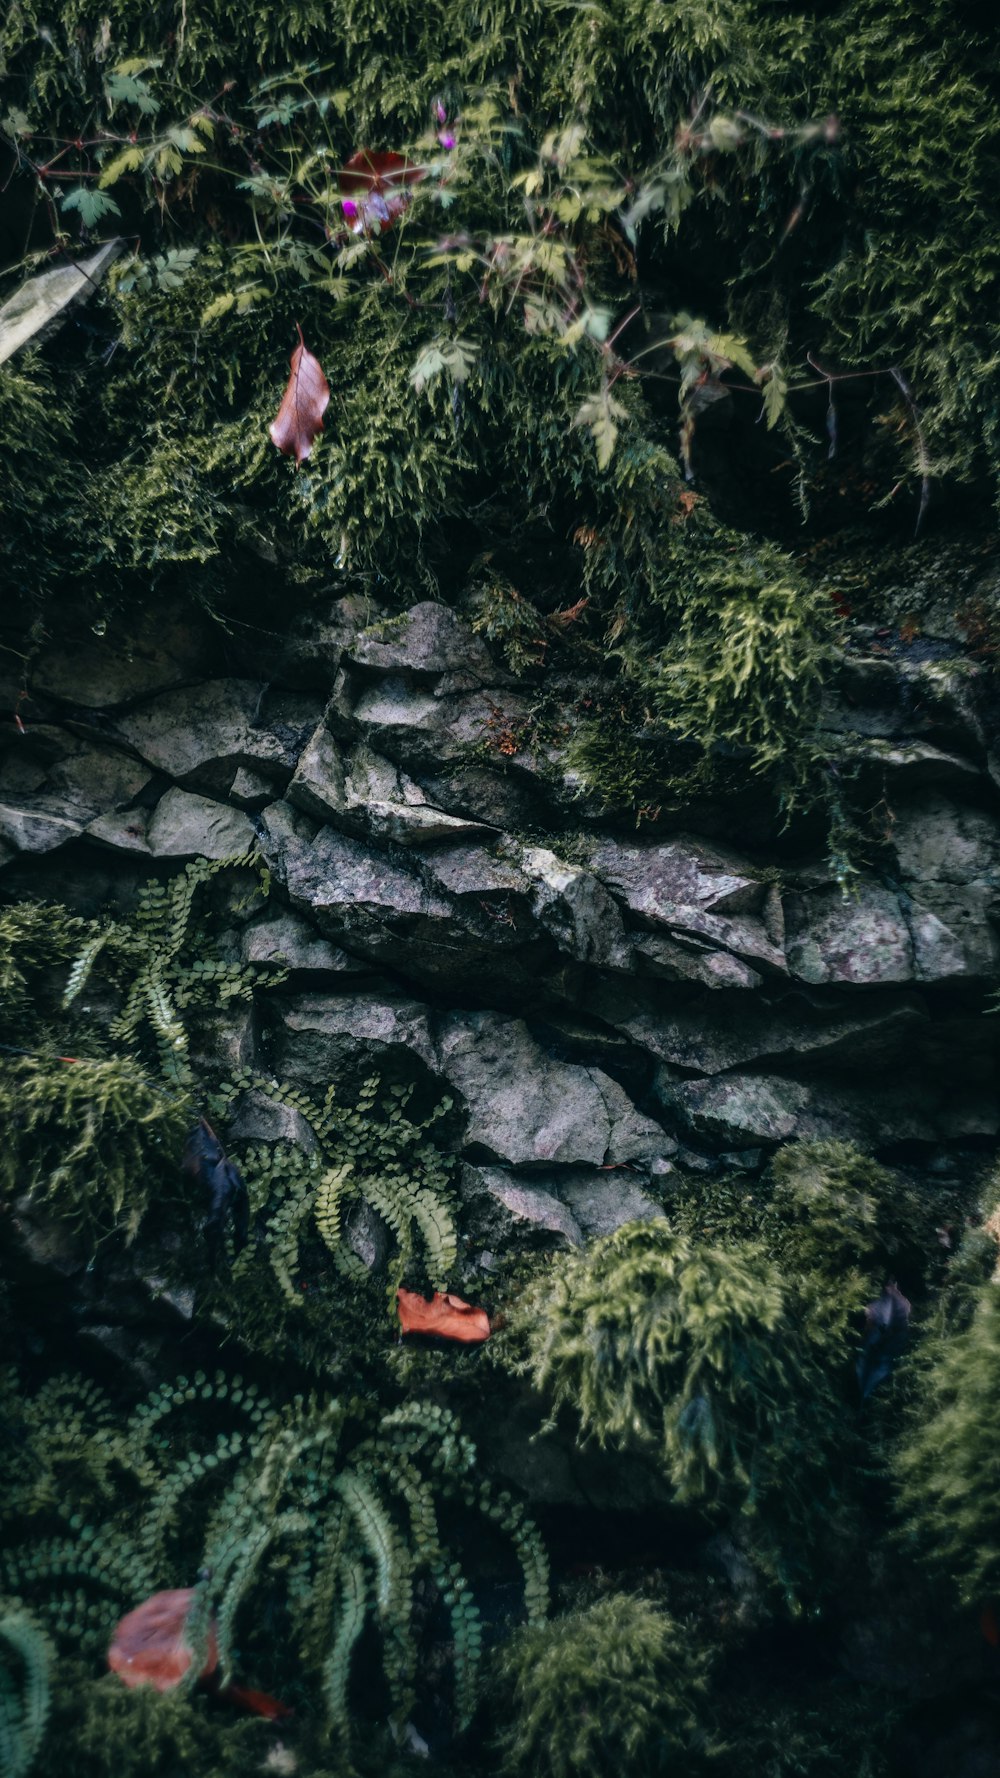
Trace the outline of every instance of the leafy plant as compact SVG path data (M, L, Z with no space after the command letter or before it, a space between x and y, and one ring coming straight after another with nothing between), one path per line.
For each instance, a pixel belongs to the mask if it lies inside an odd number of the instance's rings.
M762 1231L782 1258L803 1269L836 1275L858 1268L877 1282L877 1275L898 1266L901 1256L910 1259L921 1247L921 1215L914 1196L900 1175L874 1161L848 1142L829 1140L789 1143L779 1150L771 1165L772 1190L762 1222Z
M135 1500L97 1524L59 1504L71 1535L33 1539L4 1557L4 1572L35 1600L57 1629L85 1647L107 1647L116 1618L157 1586L201 1567L187 1629L194 1655L185 1685L193 1684L203 1667L210 1621L215 1628L222 1681L230 1675L239 1623L251 1652L259 1646L251 1626L282 1603L291 1623L296 1662L320 1684L330 1722L345 1737L350 1723L349 1681L354 1653L367 1624L377 1629L395 1725L401 1731L412 1705L418 1665L416 1581L423 1576L441 1598L451 1621L457 1718L467 1721L475 1704L482 1631L474 1594L439 1517L443 1505L478 1512L511 1539L522 1567L529 1620L545 1615L548 1569L538 1534L508 1494L495 1492L477 1472L475 1450L448 1409L417 1400L389 1410L358 1401L311 1398L275 1405L239 1377L197 1375L156 1389L123 1429L97 1432ZM79 1592L81 1582L99 1590L96 1605Z
M99 957L124 989L124 1004L108 1029L113 1040L134 1044L146 1026L151 1030L160 1070L166 1082L187 1090L194 1083L189 1059L190 1037L181 1015L189 1008L249 999L258 985L274 986L288 975L287 969L266 970L225 959L204 924L192 931L197 891L225 870L256 871L265 892L270 879L266 869L254 850L245 855L192 861L166 886L152 880L141 892L135 920L108 925L93 935L74 961L62 1004L70 1008L84 988Z
M222 1097L227 1104L240 1092L253 1089L300 1114L316 1143L312 1149L285 1143L249 1149L242 1158L254 1210L266 1213L267 1255L287 1304L301 1309L302 1297L294 1282L303 1227L311 1220L338 1267L350 1277L365 1276L365 1270L342 1238L343 1212L352 1201L362 1197L388 1225L398 1241L404 1266L413 1260L417 1235L423 1246L427 1273L433 1285L443 1287L456 1266L457 1242L449 1161L428 1134L452 1107L446 1096L421 1120L407 1115L414 1085L383 1085L376 1075L364 1080L353 1108L338 1104L335 1086L330 1086L320 1104L295 1085L244 1075L228 1085ZM250 1254L236 1267L239 1272L255 1262Z
M30 1612L17 1599L2 1599L0 1603L0 1763L7 1778L25 1778L42 1743L50 1708L54 1651L48 1638Z
M520 1630L505 1647L499 1665L499 1693L508 1718L501 1740L503 1770L514 1778L615 1778L622 1772L644 1778L703 1769L714 1750L706 1724L709 1657L695 1646L684 1627L643 1598L618 1593L547 1623Z

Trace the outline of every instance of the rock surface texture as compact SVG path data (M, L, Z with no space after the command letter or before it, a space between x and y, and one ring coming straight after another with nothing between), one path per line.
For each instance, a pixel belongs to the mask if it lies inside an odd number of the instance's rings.
M994 759L968 676L946 662L852 653L825 716L831 732L849 736L860 776L884 802L886 838L879 865L841 887L818 840L812 854L780 835L724 841L687 828L639 833L625 820L595 819L558 746L531 741L530 697L454 612L428 602L384 624L353 599L268 648L205 641L178 619L107 646L95 671L64 642L34 662L21 730L8 723L0 772L0 852L11 891L72 899L92 913L153 874L168 875L188 858L242 853L256 840L273 872L274 892L236 938L243 959L289 970L239 1042L256 1066L313 1086L377 1073L418 1080L453 1099L471 1241L484 1255L506 1238L569 1244L666 1205L676 1169L763 1165L776 1144L800 1136L842 1135L887 1156L904 1151L930 1164L950 1144L984 1145L997 1136L996 1030L984 1010L1000 982L1000 817ZM567 733L578 689L564 686Z

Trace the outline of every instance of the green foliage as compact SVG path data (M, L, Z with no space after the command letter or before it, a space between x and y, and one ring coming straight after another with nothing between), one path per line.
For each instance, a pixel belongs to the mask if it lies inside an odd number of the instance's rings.
M708 1658L692 1644L688 1630L642 1598L616 1593L588 1607L518 1632L504 1650L499 1667L499 1692L510 1717L502 1738L503 1770L514 1778L615 1778L622 1772L640 1778L701 1770L713 1751L705 1725Z
M268 1733L261 1721L239 1719L233 1712L212 1712L208 1700L177 1693L160 1694L147 1687L128 1690L113 1673L98 1680L82 1664L78 1672L65 1655L60 1662L60 1696L35 1778L60 1778L71 1758L75 1778L166 1778L176 1778L182 1773L244 1778L248 1772L266 1770Z
M128 1056L108 1060L0 1059L0 1103L3 1107L6 1136L0 1156L0 1198L10 1203L15 1197L43 1205L93 1239L119 1226L131 1241L151 1203L173 1185L189 1116L182 1098L168 1095Z
M0 1767L7 1778L24 1778L32 1765L44 1735L50 1708L54 1652L48 1638L34 1618L17 1599L1 1599L0 1604Z
M763 1221L763 1232L781 1259L806 1271L840 1275L859 1268L871 1282L898 1266L901 1254L910 1257L920 1241L915 1228L920 1210L901 1176L878 1164L850 1143L827 1140L790 1143L779 1150L771 1166L772 1191Z
M969 1230L952 1261L917 1359L908 1421L894 1459L903 1538L908 1552L948 1577L964 1605L994 1599L1000 1586L1000 1551L997 1547L995 1513L991 1507L996 1469L995 1401L1000 1381L1000 1261L997 1256L1000 1215L996 1208L984 1227Z
M761 1245L700 1246L662 1220L627 1224L584 1251L559 1255L515 1307L514 1318L529 1346L528 1369L557 1412L565 1407L578 1417L582 1433L627 1449L630 1444L655 1451L665 1479L678 1503L738 1514L773 1567L788 1577L802 1558L816 1559L824 1518L837 1515L841 1465L850 1440L844 1381L850 1303L821 1287L817 1278L789 1272L770 1259Z
M287 970L265 970L223 957L205 922L193 923L197 891L225 871L256 871L266 894L270 875L254 850L242 856L193 860L167 885L151 880L142 891L134 921L111 924L91 937L75 960L64 995L63 1007L71 1006L87 984L98 958L123 991L123 1006L109 1027L112 1039L134 1045L147 1027L151 1032L161 1074L167 1083L185 1090L194 1084L189 1057L190 1037L181 1014L192 1008L251 999L256 986L273 986L287 977Z
M81 936L87 931L87 924L58 905L24 901L15 905L0 907L0 1021L12 1040L33 1030L43 1015L46 995L54 969L67 961L79 945Z
M231 1676L237 1635L244 1659L261 1659L281 1672L281 1652L255 1629L283 1608L291 1624L295 1667L320 1685L331 1724L344 1739L351 1723L350 1674L356 1646L367 1625L377 1630L395 1726L401 1731L412 1706L418 1658L414 1613L418 1579L435 1589L450 1616L457 1719L467 1721L475 1704L482 1636L479 1610L449 1533L457 1510L481 1514L511 1540L523 1573L528 1619L538 1621L547 1608L547 1565L538 1534L508 1494L495 1491L477 1472L475 1450L447 1408L416 1400L388 1410L360 1401L309 1398L274 1405L241 1378L199 1373L156 1389L125 1426L94 1433L119 1475L119 1493L98 1523L73 1510L72 1497L57 1503L71 1535L31 1538L3 1558L4 1573L78 1646L106 1648L117 1617L155 1589L201 1568L187 1630L194 1650L206 1645L210 1620L216 1624L222 1681ZM49 1433L36 1414L33 1441L44 1448ZM95 1604L80 1587L98 1590ZM192 1683L202 1663L192 1661Z
M452 1107L446 1096L419 1120L408 1115L414 1085L384 1085L376 1075L364 1081L353 1108L338 1103L335 1085L330 1087L319 1104L297 1086L247 1075L232 1082L222 1093L227 1104L240 1092L254 1089L299 1114L315 1142L313 1149L284 1143L248 1150L242 1161L254 1211L266 1211L267 1254L287 1305L302 1308L302 1294L296 1287L300 1241L306 1224L312 1220L325 1246L346 1276L364 1276L364 1269L342 1238L342 1213L352 1201L362 1197L388 1224L398 1241L404 1266L413 1261L418 1236L423 1248L427 1275L435 1287L445 1287L456 1265L457 1241L449 1161L428 1134ZM236 1281L258 1261L249 1251L237 1264Z

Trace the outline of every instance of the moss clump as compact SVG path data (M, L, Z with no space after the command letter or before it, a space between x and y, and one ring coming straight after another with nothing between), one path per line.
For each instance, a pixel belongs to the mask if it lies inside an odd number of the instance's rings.
M128 1056L109 1060L22 1059L0 1062L0 1104L3 1108L6 1137L0 1156L0 1200L25 1196L29 1203L41 1203L94 1239L120 1225L131 1240L151 1203L174 1184L189 1117L185 1099L167 1094Z
M713 1750L705 1724L708 1656L694 1648L682 1625L644 1599L618 1593L546 1624L520 1631L505 1649L500 1662L500 1687L511 1699L511 1721L502 1738L502 1770L512 1778L634 1778L699 1771Z
M790 1143L778 1152L771 1167L772 1193L762 1220L764 1233L779 1256L798 1267L836 1277L857 1268L873 1278L920 1248L920 1209L904 1180L847 1142L828 1140Z
M998 1543L996 1502L998 1462L996 1407L1000 1394L1000 1283L990 1281L980 1288L969 1323L931 1337L921 1358L908 1428L896 1453L895 1466L905 1541L913 1554L950 1578L963 1604L978 1604L996 1598L1000 1590L1000 1547Z
M702 1247L663 1221L628 1224L584 1251L560 1255L518 1306L515 1317L529 1344L527 1367L557 1412L565 1406L578 1416L582 1434L623 1446L653 1447L676 1501L742 1519L769 1566L787 1577L808 1545L816 1556L823 1523L837 1514L842 1457L849 1440L849 1422L840 1385L845 1366L849 1304L811 1275L790 1274L756 1244Z

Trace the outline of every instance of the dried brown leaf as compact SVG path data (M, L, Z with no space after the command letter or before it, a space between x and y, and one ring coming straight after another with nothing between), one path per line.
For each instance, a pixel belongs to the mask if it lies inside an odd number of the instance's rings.
M299 344L291 354L290 375L277 416L268 430L272 441L283 454L295 457L297 467L309 457L315 437L323 430L323 417L330 398L330 388L319 361L306 347L299 327Z

